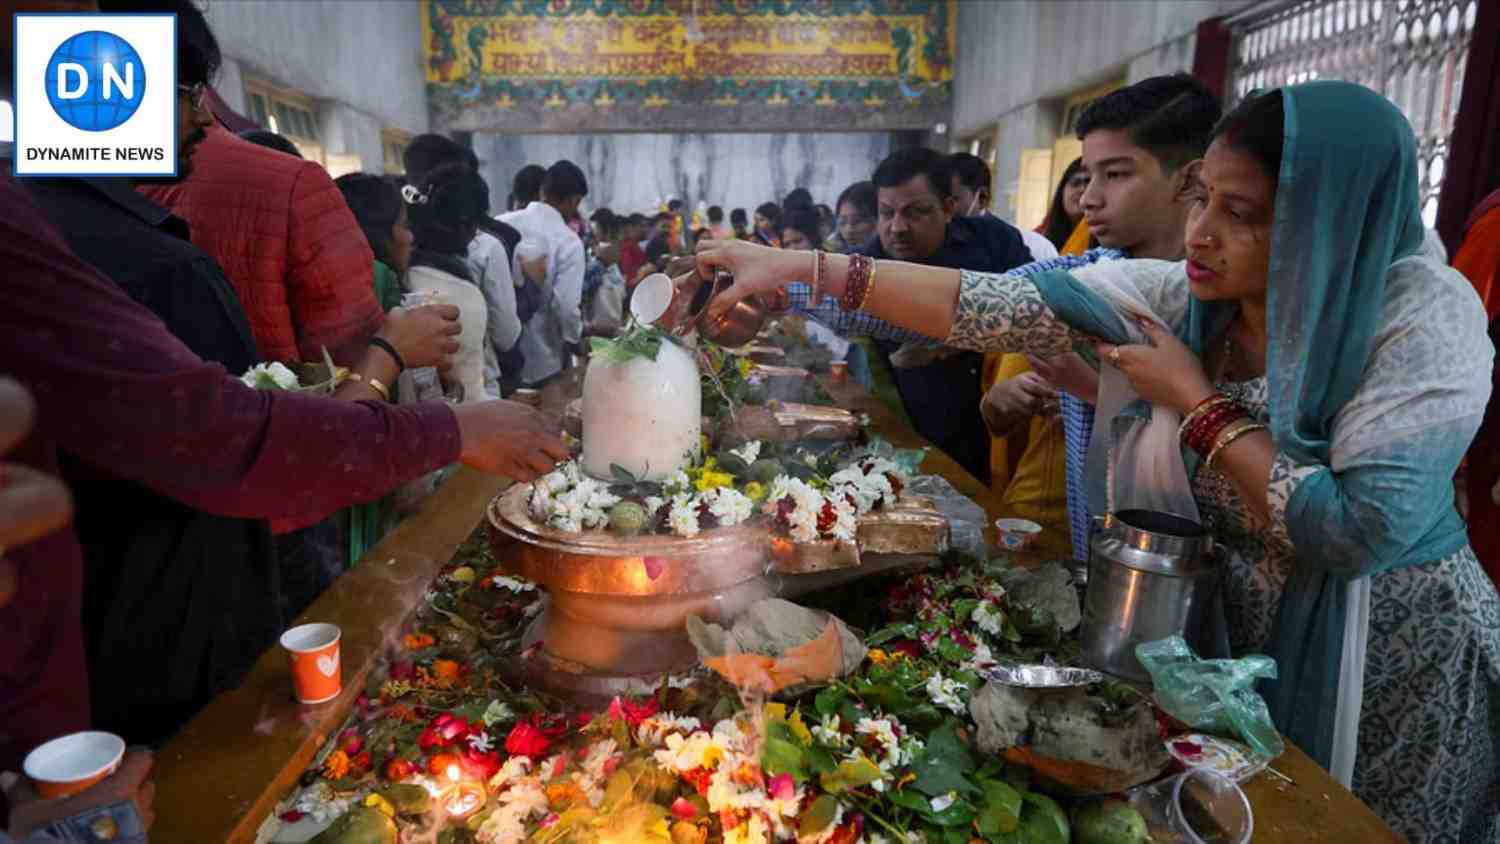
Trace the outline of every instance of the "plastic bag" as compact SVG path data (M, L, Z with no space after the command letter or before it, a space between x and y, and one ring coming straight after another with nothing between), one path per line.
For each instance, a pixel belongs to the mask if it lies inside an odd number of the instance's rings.
M932 475L917 475L912 477L905 492L933 499L938 510L950 522L950 547L983 560L989 556L989 550L983 534L989 518L980 506L957 490L943 477Z
M1094 430L1086 460L1089 498L1095 513L1143 510L1172 514L1200 524L1201 520L1179 446L1178 430L1182 415L1166 407L1149 406L1149 417L1139 413L1144 404L1124 374L1106 360L1101 361ZM1133 319L1139 316L1167 328L1127 278L1107 275L1094 276L1091 288L1120 312L1130 344L1144 344L1150 341Z
M1139 644L1136 648L1136 656L1152 677L1157 703L1169 714L1192 727L1221 734L1233 733L1267 758L1274 759L1284 752L1284 743L1270 716L1265 701L1253 688L1258 678L1275 679L1277 675L1276 661L1264 655L1251 655L1238 660L1222 659L1205 660L1198 657L1181 637L1175 635L1158 641Z

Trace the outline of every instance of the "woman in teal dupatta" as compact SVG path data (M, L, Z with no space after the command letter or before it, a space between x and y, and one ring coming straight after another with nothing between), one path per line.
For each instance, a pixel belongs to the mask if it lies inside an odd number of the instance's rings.
M1500 599L1474 557L1453 504L1452 477L1486 407L1492 356L1481 305L1467 282L1425 240L1419 212L1415 141L1409 124L1385 98L1355 84L1322 82L1286 88L1248 103L1225 119L1202 165L1203 196L1188 225L1188 262L1122 261L1026 277L938 270L880 261L864 309L882 318L965 348L1052 356L1090 343L1150 403L1181 415L1215 393L1227 396L1268 429L1236 439L1209 468L1196 454L1184 453L1194 499L1204 522L1230 551L1218 644L1221 655L1268 654L1277 659L1280 677L1263 688L1277 726L1414 842L1500 842ZM738 297L811 277L810 257L711 241L700 252L700 264L734 271ZM849 265L843 257L827 257L824 290L842 295ZM1172 331L1131 320L1122 301L1132 301Z

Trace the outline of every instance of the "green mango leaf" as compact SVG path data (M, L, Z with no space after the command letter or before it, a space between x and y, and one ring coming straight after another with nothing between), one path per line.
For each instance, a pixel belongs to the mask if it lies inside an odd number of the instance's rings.
M978 831L983 835L988 836L1015 831L1018 827L1022 810L1022 796L1020 792L1004 782L985 782L982 787L983 796L977 822Z
M800 817L798 829L799 837L810 837L818 834L827 829L833 822L837 815L838 805L838 800L830 795L825 794L818 797Z
M839 764L833 773L820 776L820 783L825 791L831 794L839 794L871 784L883 776L879 767L869 759L861 755L854 759L845 761Z
M928 795L935 797L954 791L963 794L973 794L979 790L965 776L975 769L973 758L957 734L957 722L951 720L934 730L912 764L912 771L918 776L912 787Z
M868 647L876 647L887 642L903 638L914 638L917 634L916 625L909 623L902 623L888 626L876 631L865 640Z

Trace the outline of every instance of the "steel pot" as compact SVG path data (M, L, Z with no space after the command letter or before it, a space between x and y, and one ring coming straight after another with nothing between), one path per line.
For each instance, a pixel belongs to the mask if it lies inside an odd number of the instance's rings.
M1170 514L1129 509L1102 517L1090 547L1089 571L1081 630L1082 658L1086 665L1126 679L1149 683L1151 677L1135 657L1136 645L1179 634L1202 652L1201 629L1206 608L1217 585L1219 570L1211 536L1196 523Z

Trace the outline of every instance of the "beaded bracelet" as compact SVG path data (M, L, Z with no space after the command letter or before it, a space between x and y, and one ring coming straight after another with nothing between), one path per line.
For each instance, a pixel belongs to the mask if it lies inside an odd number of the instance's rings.
M1215 459L1219 453L1243 436L1258 430L1267 430L1266 426L1259 423L1249 422L1222 433L1216 440L1215 446L1210 450L1204 464L1209 468L1214 468Z
M874 263L871 258L861 255L850 255L844 294L839 306L846 311L856 311L861 309L867 297L872 280Z

